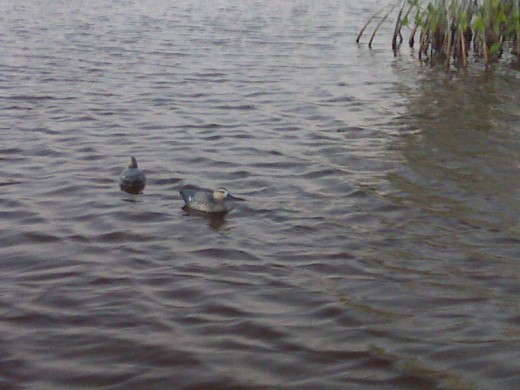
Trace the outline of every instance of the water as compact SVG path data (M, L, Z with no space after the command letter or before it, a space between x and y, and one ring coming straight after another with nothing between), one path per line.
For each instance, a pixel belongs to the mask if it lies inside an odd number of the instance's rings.
M378 6L376 1L361 2L300 0L293 2L265 1L56 1L26 2L3 0L0 21L0 379L1 389L173 389L277 389L413 388L422 389L511 389L520 387L520 145L519 76L505 67L488 74L477 63L467 75L422 66L407 47L395 59L389 47L391 24L385 26L371 51L353 42L360 26ZM207 187L226 186L234 194L248 199L223 219L185 214L178 191L185 183ZM133 154L148 177L147 189L136 197L118 189L118 175Z

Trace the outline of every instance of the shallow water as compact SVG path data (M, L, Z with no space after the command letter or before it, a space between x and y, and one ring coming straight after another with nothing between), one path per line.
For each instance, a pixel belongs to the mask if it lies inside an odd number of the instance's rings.
M510 389L520 387L520 137L520 77L506 68L487 74L477 63L467 75L422 66L407 47L394 59L385 35L393 26L384 27L372 50L354 44L359 27L377 7L377 2L313 1L90 1L50 1L26 3L6 0L0 18L0 374L1 389L277 388L308 389L402 388L433 389ZM212 188L225 185L233 194L247 198L223 219L186 214L178 190L187 183ZM149 177L145 193L135 196L119 191L118 176L132 154Z

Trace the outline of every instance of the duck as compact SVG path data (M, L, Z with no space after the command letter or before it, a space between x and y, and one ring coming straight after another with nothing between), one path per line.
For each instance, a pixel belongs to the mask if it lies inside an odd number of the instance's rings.
M221 187L213 190L195 187L196 186L187 185L180 189L180 194L185 203L185 206L192 210L207 213L219 213L224 214L230 211L233 201L244 201L246 199L234 196L225 188Z
M128 193L134 194L138 194L145 188L146 182L146 175L142 171L138 169L138 164L136 158L132 156L129 161L128 168L122 171L120 175L119 183L120 189Z

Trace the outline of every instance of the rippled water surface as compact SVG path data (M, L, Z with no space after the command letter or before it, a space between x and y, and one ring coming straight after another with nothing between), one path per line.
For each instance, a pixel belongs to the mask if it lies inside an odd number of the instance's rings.
M420 64L407 47L395 59L389 47L391 24L384 26L372 50L354 43L357 31L379 4L375 1L169 1L165 0L27 1L3 0L0 18L0 389L276 389L509 389L520 388L520 77L506 67L488 73L477 63L469 73L449 73ZM222 185L245 199L223 219L185 213L178 191L185 184L214 188ZM144 194L132 195L119 191L118 176L132 154L149 177Z

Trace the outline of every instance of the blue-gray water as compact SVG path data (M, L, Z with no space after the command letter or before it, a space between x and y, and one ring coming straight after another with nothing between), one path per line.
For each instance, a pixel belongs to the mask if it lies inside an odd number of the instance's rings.
M488 73L477 63L467 75L421 65L406 46L395 59L390 48L391 23L384 26L372 50L354 43L359 28L379 5L377 1L232 1L102 0L34 1L2 0L0 12L0 389L520 389L520 77L505 66ZM212 188L222 186L247 199L222 220L184 213L178 189L187 183ZM132 154L149 177L144 193L135 197L118 190L118 176Z

